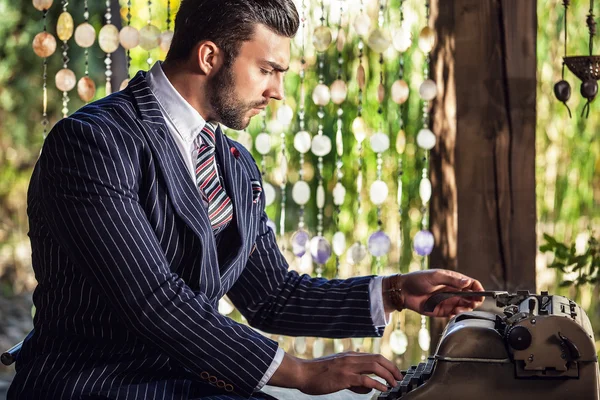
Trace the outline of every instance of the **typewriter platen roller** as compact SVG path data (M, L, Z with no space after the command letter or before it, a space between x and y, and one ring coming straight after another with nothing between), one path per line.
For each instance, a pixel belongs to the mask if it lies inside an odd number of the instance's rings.
M521 291L514 294L503 292L492 292L498 306L503 308L503 314L478 311L463 313L450 320L443 333L435 354L426 361L403 372L404 377L397 386L380 395L377 399L428 400L434 399L453 400L562 400L569 399L600 400L600 395L598 363L591 324L585 312L575 303L564 297L543 292L539 295L533 295L526 291Z

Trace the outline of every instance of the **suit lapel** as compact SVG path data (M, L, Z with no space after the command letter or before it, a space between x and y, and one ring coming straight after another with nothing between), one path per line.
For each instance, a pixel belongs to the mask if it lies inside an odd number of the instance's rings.
M215 241L207 211L203 204L198 190L193 181L177 147L166 126L159 105L146 82L144 73L140 71L130 83L130 87L135 97L143 121L147 122L152 128L147 138L160 168L164 175L168 193L176 213L194 233L200 240L202 248L202 258L204 267L217 264L217 255ZM212 285L213 279L206 280L199 283L209 298L214 296L221 289Z

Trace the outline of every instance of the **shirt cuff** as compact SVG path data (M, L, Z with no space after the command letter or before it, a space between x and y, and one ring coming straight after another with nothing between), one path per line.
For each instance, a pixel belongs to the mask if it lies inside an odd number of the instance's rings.
M255 391L258 391L263 388L273 375L280 365L284 357L285 353L283 349L279 347L275 356L268 369L263 377L256 387Z
M384 310L383 301L382 285L383 277L377 276L372 279L369 284L370 302L370 310L372 319L374 326L378 328L387 326L391 321L391 314L386 314Z

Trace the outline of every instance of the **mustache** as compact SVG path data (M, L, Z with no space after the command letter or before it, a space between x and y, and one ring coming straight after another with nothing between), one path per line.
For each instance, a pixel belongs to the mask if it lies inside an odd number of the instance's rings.
M262 102L258 102L251 105L252 108L264 108L268 106L269 102L267 101L260 101Z

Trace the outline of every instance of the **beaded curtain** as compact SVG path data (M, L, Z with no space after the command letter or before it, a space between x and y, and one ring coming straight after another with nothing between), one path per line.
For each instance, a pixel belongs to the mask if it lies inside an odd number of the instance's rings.
M437 94L437 85L429 79L429 53L435 44L435 35L429 20L429 0L295 0L301 19L300 31L292 41L292 60L285 81L285 101L271 103L263 114L254 118L247 129L239 132L226 129L226 134L239 141L252 151L263 175L270 224L277 236L280 248L293 269L303 273L331 278L412 271L427 268L427 258L433 246L433 236L428 230L428 203L432 192L428 176L428 151L435 146L436 136L429 128L429 102ZM55 119L68 115L80 106L127 86L128 79L115 83L112 76L120 68L126 68L128 77L164 58L172 37L173 21L180 1L121 0L117 10L114 1L94 2L93 8L85 1L33 0L33 6L40 11L41 28L33 43L33 50L43 60L40 117L44 138ZM394 359L400 365L409 365L426 356L429 349L429 336L425 319L413 313L395 313L383 339L334 339L274 337L284 349L301 357L315 357L333 352L355 350L379 352ZM220 311L243 323L243 318L225 298L219 304ZM61 115L48 115L48 101L61 101ZM61 62L48 63L53 58L61 58Z

